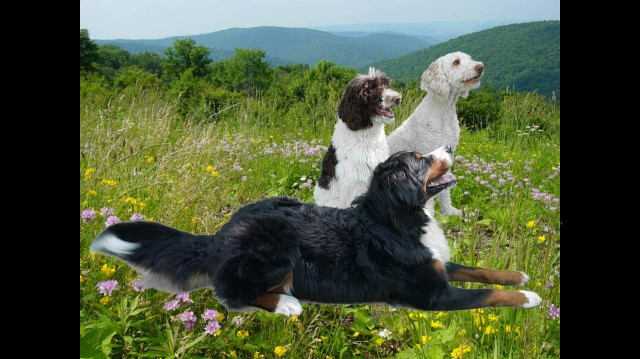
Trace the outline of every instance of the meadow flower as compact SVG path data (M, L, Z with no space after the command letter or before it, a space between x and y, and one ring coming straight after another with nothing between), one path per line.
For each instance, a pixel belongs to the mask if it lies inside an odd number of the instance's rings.
M192 302L189 297L189 293L180 293L175 296L175 299L180 302L187 304L189 304Z
M115 267L107 267L109 266L105 263L101 268L100 270L108 276L110 276L116 272Z
M253 359L260 359L265 357L264 355L259 352L255 351L257 352L254 352Z
M464 354L472 351L470 346L465 344L461 344L460 346L454 349L451 353L452 358L456 359L460 359L463 358Z
M178 308L179 308L179 301L175 300L170 300L164 304L164 309L167 310L172 311Z
M353 337L355 338L359 336L361 334L357 331L353 333Z
M430 324L431 327L435 329L442 328L444 327L442 323L439 321L434 321L432 320Z
M527 221L526 226L528 228L533 228L535 224L535 222L536 221L532 220L528 222Z
M213 335L217 335L219 333L217 333L220 329L221 326L220 325L217 321L209 321L205 326L205 330L203 331L207 334Z
M146 162L149 163L153 163L155 159L154 158L153 156L150 156L146 158Z
M116 180L104 179L100 181L100 184L110 187L116 186L117 182Z
M552 304L550 306L547 314L548 318L553 319L560 319L560 308L555 306L556 305Z
M141 282L136 280L137 281L133 281L130 283L128 284L137 292L141 292L145 290L145 289L142 283Z
M499 316L494 314L489 314L487 318L490 322L494 322L498 320L499 318Z
M240 325L243 324L243 318L240 316L234 316L236 317L232 318L231 322L236 325ZM297 321L297 316L294 316L290 318L293 322L293 318L295 317Z
M233 166L233 170L238 171L242 171L243 169L244 168L238 165L239 164L234 164Z
M384 339L381 338L377 338L375 341L376 345L380 346L384 343Z
M538 236L537 239L538 243L543 244L546 240L545 236Z
M219 318L220 314L215 310L210 309L206 309L203 314L202 316L203 320L207 321L214 320L219 320Z
M108 296L106 296L102 297L99 301L99 302L101 305L105 305L109 303L111 300L112 299Z
M385 328L385 329L382 330L378 332L378 336L383 337L381 338L389 339L392 332Z
M220 173L216 171L212 171L211 174L211 176L215 178L220 177Z
M96 168L95 167L91 167L91 168L86 169L84 173L84 181L87 182L92 174L96 172Z
M235 350L229 352L229 356L232 358L237 358L237 355Z
M491 335L496 333L497 331L497 329L490 325L489 325L485 327L484 334L487 335Z
M215 169L215 167L211 165L207 165L209 166L205 167L204 171L207 172L216 170Z
M287 351L288 350L284 347L282 346L278 346L274 348L274 353L277 357L281 357L285 355Z
M101 207L100 214L102 216L106 216L106 217L115 215L114 214L114 210L113 208L103 207L102 209Z
M243 339L249 336L249 332L246 330L238 330L236 334L239 338Z
M247 182L247 176L242 176L241 181L245 182L246 180Z
M511 326L509 325L505 325L504 329L505 333L511 333L512 329L511 331Z
M118 289L119 285L117 281L118 280L106 280L108 281L104 281L97 283L96 287L101 294L105 296L111 296L111 295L113 291Z
M184 328L188 328L192 327L197 319L196 315L191 311L186 311L181 314L178 318L180 321L184 323Z
M436 318L439 318L437 319L444 317L448 315L448 313L447 312L443 312L441 311L436 314Z
M117 216L108 216L105 222L105 227L107 227L113 224L118 223L121 221Z
M80 275L80 283L83 283L84 281L84 279L82 275Z
M95 190L89 190L87 193L88 195L93 196L97 196L98 192Z
M82 219L84 223L92 221L96 218L96 212L94 209L90 208L89 208L82 211L81 216Z
M299 321L299 317L294 315L295 316L290 317L289 321L290 320L293 323L295 323Z
M145 218L146 217L142 214L138 213L134 213L130 218L131 221L144 220Z

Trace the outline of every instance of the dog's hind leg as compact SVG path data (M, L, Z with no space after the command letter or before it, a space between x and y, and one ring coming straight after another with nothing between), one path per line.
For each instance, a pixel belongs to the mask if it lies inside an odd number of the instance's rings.
M450 188L448 188L443 190L437 195L440 206L440 213L447 215L452 215L461 216L462 212L458 209L452 206L450 192Z
M450 281L469 282L477 282L490 284L511 285L525 285L529 280L528 275L520 271L500 270L496 270L460 265L452 262L448 262L445 267Z
M293 279L293 272L289 272L285 277L282 282L269 288L267 293L252 300L248 303L252 306L260 308L274 313L283 314L287 316L298 315L302 312L302 307L299 301L294 297L284 293L290 293Z
M536 292L526 291L487 289L463 289L449 286L448 289L439 296L432 300L431 304L417 309L430 310L439 310L443 311L462 310L487 307L499 307L508 306L524 308L531 308L539 305L542 301Z

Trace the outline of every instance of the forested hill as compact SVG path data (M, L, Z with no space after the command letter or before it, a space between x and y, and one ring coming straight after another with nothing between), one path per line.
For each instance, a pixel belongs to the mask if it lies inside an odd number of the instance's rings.
M461 36L395 59L374 62L369 66L375 66L390 76L393 80L406 82L419 81L421 75L431 62L443 55L451 52L462 51L485 64L485 74L482 85L490 85L496 90L533 91L548 95L554 91L558 99L560 94L560 21L542 21L501 26ZM368 65L359 69L364 72Z
M361 67L373 61L395 58L429 46L434 43L413 36L394 33L376 33L360 37L344 36L322 31L300 28L289 28L264 26L249 28L234 28L205 34L189 36L199 45L208 47L211 51L211 57L215 60L221 60L232 56L235 48L243 48L247 49L258 48L264 50L269 58L274 59L272 66L284 63L303 64L314 66L320 60L327 60L332 61L341 66ZM96 40L97 44L103 45L110 44L121 47L133 53L154 49L157 54L160 48L172 46L174 40L185 38L184 36L153 40Z

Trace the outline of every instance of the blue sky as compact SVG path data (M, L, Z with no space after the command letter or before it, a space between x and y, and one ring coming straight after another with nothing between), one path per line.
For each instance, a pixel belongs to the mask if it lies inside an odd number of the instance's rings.
M80 0L80 28L88 28L91 39L147 39L162 38L179 35L195 35L237 27L274 26L311 28L332 25L379 23L419 23L437 21L486 21L507 20L517 22L560 19L560 0L316 0L109 0Z

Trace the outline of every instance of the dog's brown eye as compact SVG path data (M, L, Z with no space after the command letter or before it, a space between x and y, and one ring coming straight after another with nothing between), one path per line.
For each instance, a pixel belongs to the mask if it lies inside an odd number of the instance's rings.
M456 59L453 63L453 65L457 66L458 65L460 64L460 60L458 59Z

